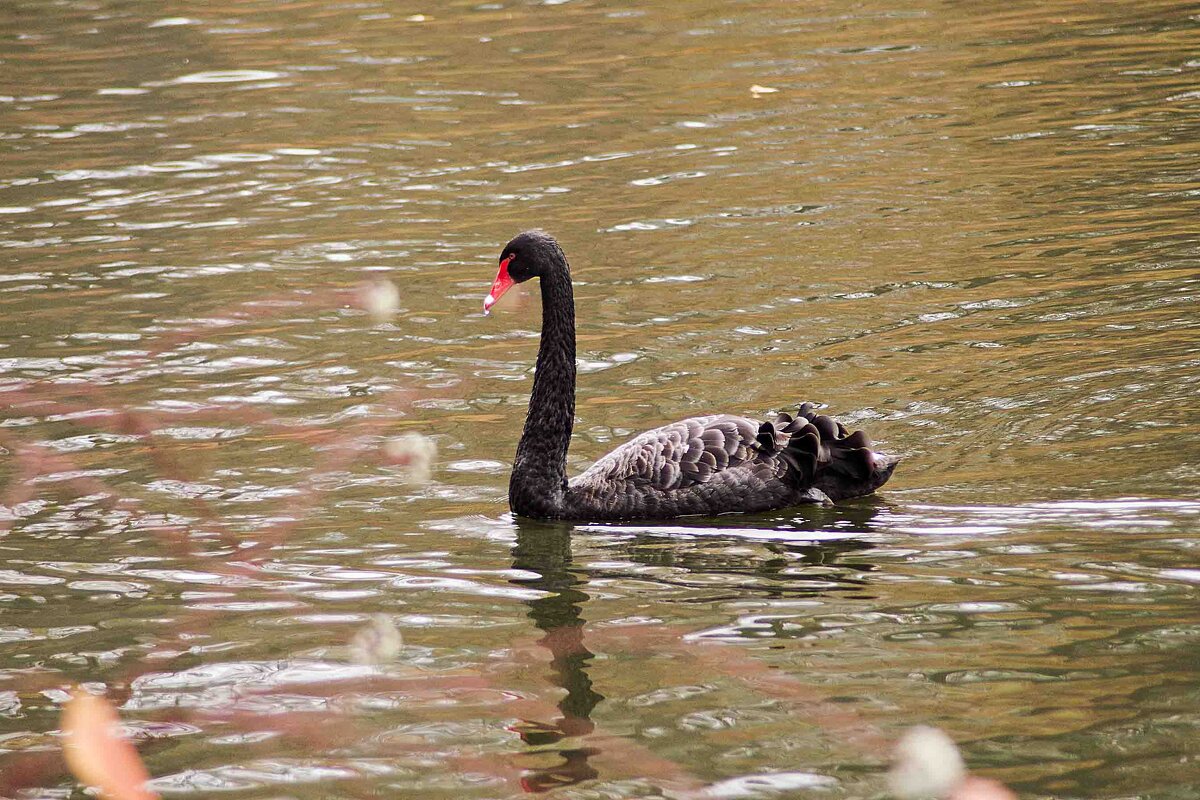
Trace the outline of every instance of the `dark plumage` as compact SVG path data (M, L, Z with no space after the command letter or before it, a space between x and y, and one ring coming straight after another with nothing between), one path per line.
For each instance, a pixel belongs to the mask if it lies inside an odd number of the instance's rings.
M850 433L832 418L814 413L811 403L802 404L794 417L783 412L768 422L724 414L686 419L643 433L601 458L577 478L566 480L565 465L574 417L575 367L574 303L568 261L555 239L542 231L519 233L503 250L498 274L485 304L485 312L511 285L538 276L542 283L543 328L529 410L513 466L508 500L514 513L532 518L591 520L663 519L689 515L763 511L807 503L834 501L869 494L887 481L899 459L873 452L864 432Z

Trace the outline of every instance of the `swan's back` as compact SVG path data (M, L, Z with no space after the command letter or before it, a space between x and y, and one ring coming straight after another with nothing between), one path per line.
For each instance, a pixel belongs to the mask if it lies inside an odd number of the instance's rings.
M843 499L871 493L889 478L897 460L874 453L864 433L851 433L829 417L817 414L805 403L795 418L783 413L768 422L728 414L690 418L647 431L607 454L569 484L563 505L564 517L595 519L655 519L689 515L763 511L805 503Z

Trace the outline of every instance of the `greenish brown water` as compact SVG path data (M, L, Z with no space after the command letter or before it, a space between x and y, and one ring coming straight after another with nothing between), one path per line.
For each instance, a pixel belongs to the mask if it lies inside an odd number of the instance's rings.
M54 733L68 681L109 689L166 797L512 797L500 766L569 799L654 796L684 773L729 795L882 797L880 739L922 722L946 728L974 767L1031 797L1177 799L1200 793L1200 415L1200 234L1200 14L1184 3L835 4L778 2L160 3L95 1L0 5L0 389L7 395L3 447L42 442L52 454L31 498L6 495L0 578L0 771L22 797L68 797ZM814 399L907 458L880 496L830 509L662 526L548 526L514 522L503 501L536 348L537 306L516 293L489 319L479 313L502 243L532 225L555 232L570 255L577 284L581 369L573 469L644 428L703 411L762 413ZM365 458L347 463L313 425L358 437L418 430L436 437L441 456L428 485ZM393 614L408 646L382 669L351 664L346 644L374 613ZM400 286L402 312L380 325L329 294L383 274ZM146 438L110 424L114 409L136 409L186 461L179 476L157 464ZM137 500L112 509L68 490L81 473ZM158 527L176 521L199 556L186 555ZM21 470L11 451L0 466L10 486ZM33 397L71 396L72 408L32 403ZM288 516L301 520L284 538L268 539ZM773 691L756 668L793 681ZM221 514L202 519L197 497Z

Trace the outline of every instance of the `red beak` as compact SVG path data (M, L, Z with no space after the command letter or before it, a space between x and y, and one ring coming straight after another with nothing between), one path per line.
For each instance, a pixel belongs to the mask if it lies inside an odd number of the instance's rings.
M508 273L508 266L513 257L512 255L500 262L499 269L490 291L484 301L483 308L485 314L489 313L491 308L515 283Z

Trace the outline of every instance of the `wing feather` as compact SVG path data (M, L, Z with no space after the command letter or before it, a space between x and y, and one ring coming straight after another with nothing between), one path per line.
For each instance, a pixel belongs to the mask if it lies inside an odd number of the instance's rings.
M811 404L802 404L794 416L783 412L767 422L739 416L725 415L684 419L644 433L614 449L569 483L580 515L606 519L661 518L686 514L769 509L816 498L837 499L868 494L888 479L897 459L873 453L869 439L861 432L851 433L837 421L817 413Z
M759 455L753 447L758 424L748 419L730 416L716 416L685 419L642 434L613 451L592 466L586 473L608 480L625 480L667 491L709 481L715 474L741 465Z

